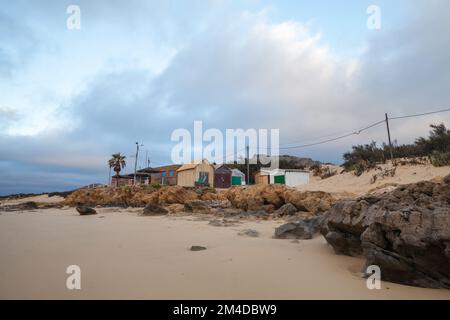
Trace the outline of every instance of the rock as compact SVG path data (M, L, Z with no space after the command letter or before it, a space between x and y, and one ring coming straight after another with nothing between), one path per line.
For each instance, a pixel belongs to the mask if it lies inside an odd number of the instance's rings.
M295 206L290 203L287 203L282 206L282 207L278 209L275 213L278 216L290 216L296 214L298 210L297 209Z
M174 203L184 204L185 202L198 199L198 196L196 192L190 189L185 188L181 186L170 186L161 188L158 192L158 198L159 204L176 204Z
M85 206L77 206L76 209L80 215L84 216L85 215L93 215L97 214L96 210L92 208Z
M184 204L184 208L186 212L199 213L208 213L211 211L210 210L206 202L201 200L189 200L191 201L186 201Z
M169 213L169 211L161 206L154 204L150 203L145 206L145 207L142 214L148 216L161 215L165 215Z
M312 239L314 235L318 231L321 221L323 221L323 217L317 217L311 219L305 220L301 220L297 222L284 224L279 227L275 229L275 233L274 237L278 239L302 239L306 240L308 239Z
M302 192L295 190L289 190L285 192L285 200L293 205L300 211L316 213L321 213L325 212L330 209L332 204L336 201L333 196L328 193L319 191L308 191Z
M190 251L202 251L207 249L206 247L200 246L191 246Z
M244 236L254 237L258 237L259 236L259 232L255 230L251 229L246 229L241 231L237 234L239 235Z
M366 259L366 265L378 265L381 269L381 275L383 280L409 285L424 287L450 289L450 186L445 180L441 183L431 182L421 182L399 187L392 191L377 197L373 196L360 198L355 200L339 200L329 212L321 232L337 253L351 255L363 255Z

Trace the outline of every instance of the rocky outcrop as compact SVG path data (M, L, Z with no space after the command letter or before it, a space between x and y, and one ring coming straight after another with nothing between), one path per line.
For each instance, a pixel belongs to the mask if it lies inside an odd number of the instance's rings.
M150 186L131 186L112 188L81 189L74 192L66 198L62 204L72 206L89 206L142 207L148 204L167 206L178 204L184 205L184 212L203 213L225 209L232 207L240 211L253 212L263 212L280 216L294 215L298 212L308 212L314 215L322 213L330 208L335 199L330 194L323 192L304 192L282 185L257 185L245 187L234 187L222 192L199 190L177 186L167 186L160 188L154 188ZM181 212L179 207L174 208L177 212Z
M381 269L382 279L393 282L424 287L441 288L450 289L450 175L442 183L424 182L402 186L388 193L378 196L368 196L353 200L342 200L337 202L329 212L321 232L337 254L356 255L364 255L366 259L366 265L378 265Z
M234 207L247 211L251 211L264 210L268 212L279 209L284 205L288 203L292 204L296 209L296 211L300 211L316 213L322 213L330 209L335 200L328 192L299 191L282 185L256 185L247 188L237 187L231 188L225 192L225 195Z

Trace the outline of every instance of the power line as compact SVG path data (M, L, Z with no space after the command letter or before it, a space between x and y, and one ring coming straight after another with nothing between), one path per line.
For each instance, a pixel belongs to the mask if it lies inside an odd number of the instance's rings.
M448 112L450 111L450 108L446 109L435 111L418 114L414 114L402 116L394 117L390 117L389 120L394 120L408 118L423 116L428 115L435 114L439 113Z
M385 120L381 120L381 121L376 122L367 126L348 133L347 134L317 142L313 143L294 146L286 147L279 147L280 150L296 149L308 147L318 145L324 144L326 143L335 141L346 138L353 135L358 135L362 132L372 128L381 124L385 122ZM270 148L266 148L266 150L272 149Z

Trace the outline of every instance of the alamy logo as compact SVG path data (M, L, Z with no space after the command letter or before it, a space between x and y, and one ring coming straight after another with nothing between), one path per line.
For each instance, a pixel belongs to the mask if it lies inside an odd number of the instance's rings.
M367 14L370 15L367 20L367 28L370 30L380 30L381 28L381 9L379 6L375 5L370 5L367 9Z
M369 290L371 290L375 289L380 290L381 288L381 270L379 266L375 265L371 265L367 267L366 274L368 274L369 275L366 281L366 285Z
M71 265L67 267L66 272L66 273L70 275L67 279L66 281L66 285L67 289L72 290L80 290L81 288L81 268L77 265Z
M172 149L171 156L172 163L188 163L196 160L207 159L213 163L219 164L236 162L240 164L244 163L247 156L250 160L250 164L255 164L259 161L262 165L270 165L270 168L278 168L279 144L279 129L226 129L224 134L220 129L210 128L204 131L202 121L194 121L193 135L188 129L180 128L173 131L171 135L171 141L178 142Z
M66 10L66 13L70 15L67 19L66 22L67 29L72 30L80 30L81 28L81 10L79 6L77 5L69 5Z

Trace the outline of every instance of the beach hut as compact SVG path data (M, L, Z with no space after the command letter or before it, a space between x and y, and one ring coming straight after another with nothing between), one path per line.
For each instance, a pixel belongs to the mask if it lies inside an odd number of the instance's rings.
M282 184L293 187L308 184L309 182L309 172L305 170L289 169L275 169L271 170L269 169L261 169L255 176L255 182L258 184Z
M285 184L288 186L294 187L296 186L305 185L309 183L309 179L310 175L309 171L303 170L289 169L285 169Z
M214 187L217 188L230 188L231 186L232 174L232 170L224 164L220 164L222 165L215 165L214 168L215 168L214 175Z
M269 171L270 180L270 184L286 184L285 173L286 172L282 169L275 169Z
M238 169L232 169L231 182L232 185L234 186L245 185L246 183L246 177L244 173L243 173Z
M177 171L177 185L186 187L203 186L213 186L214 182L214 167L205 159L200 161L196 161L182 165Z
M270 170L265 169L261 169L260 171L255 174L255 184L270 184Z

